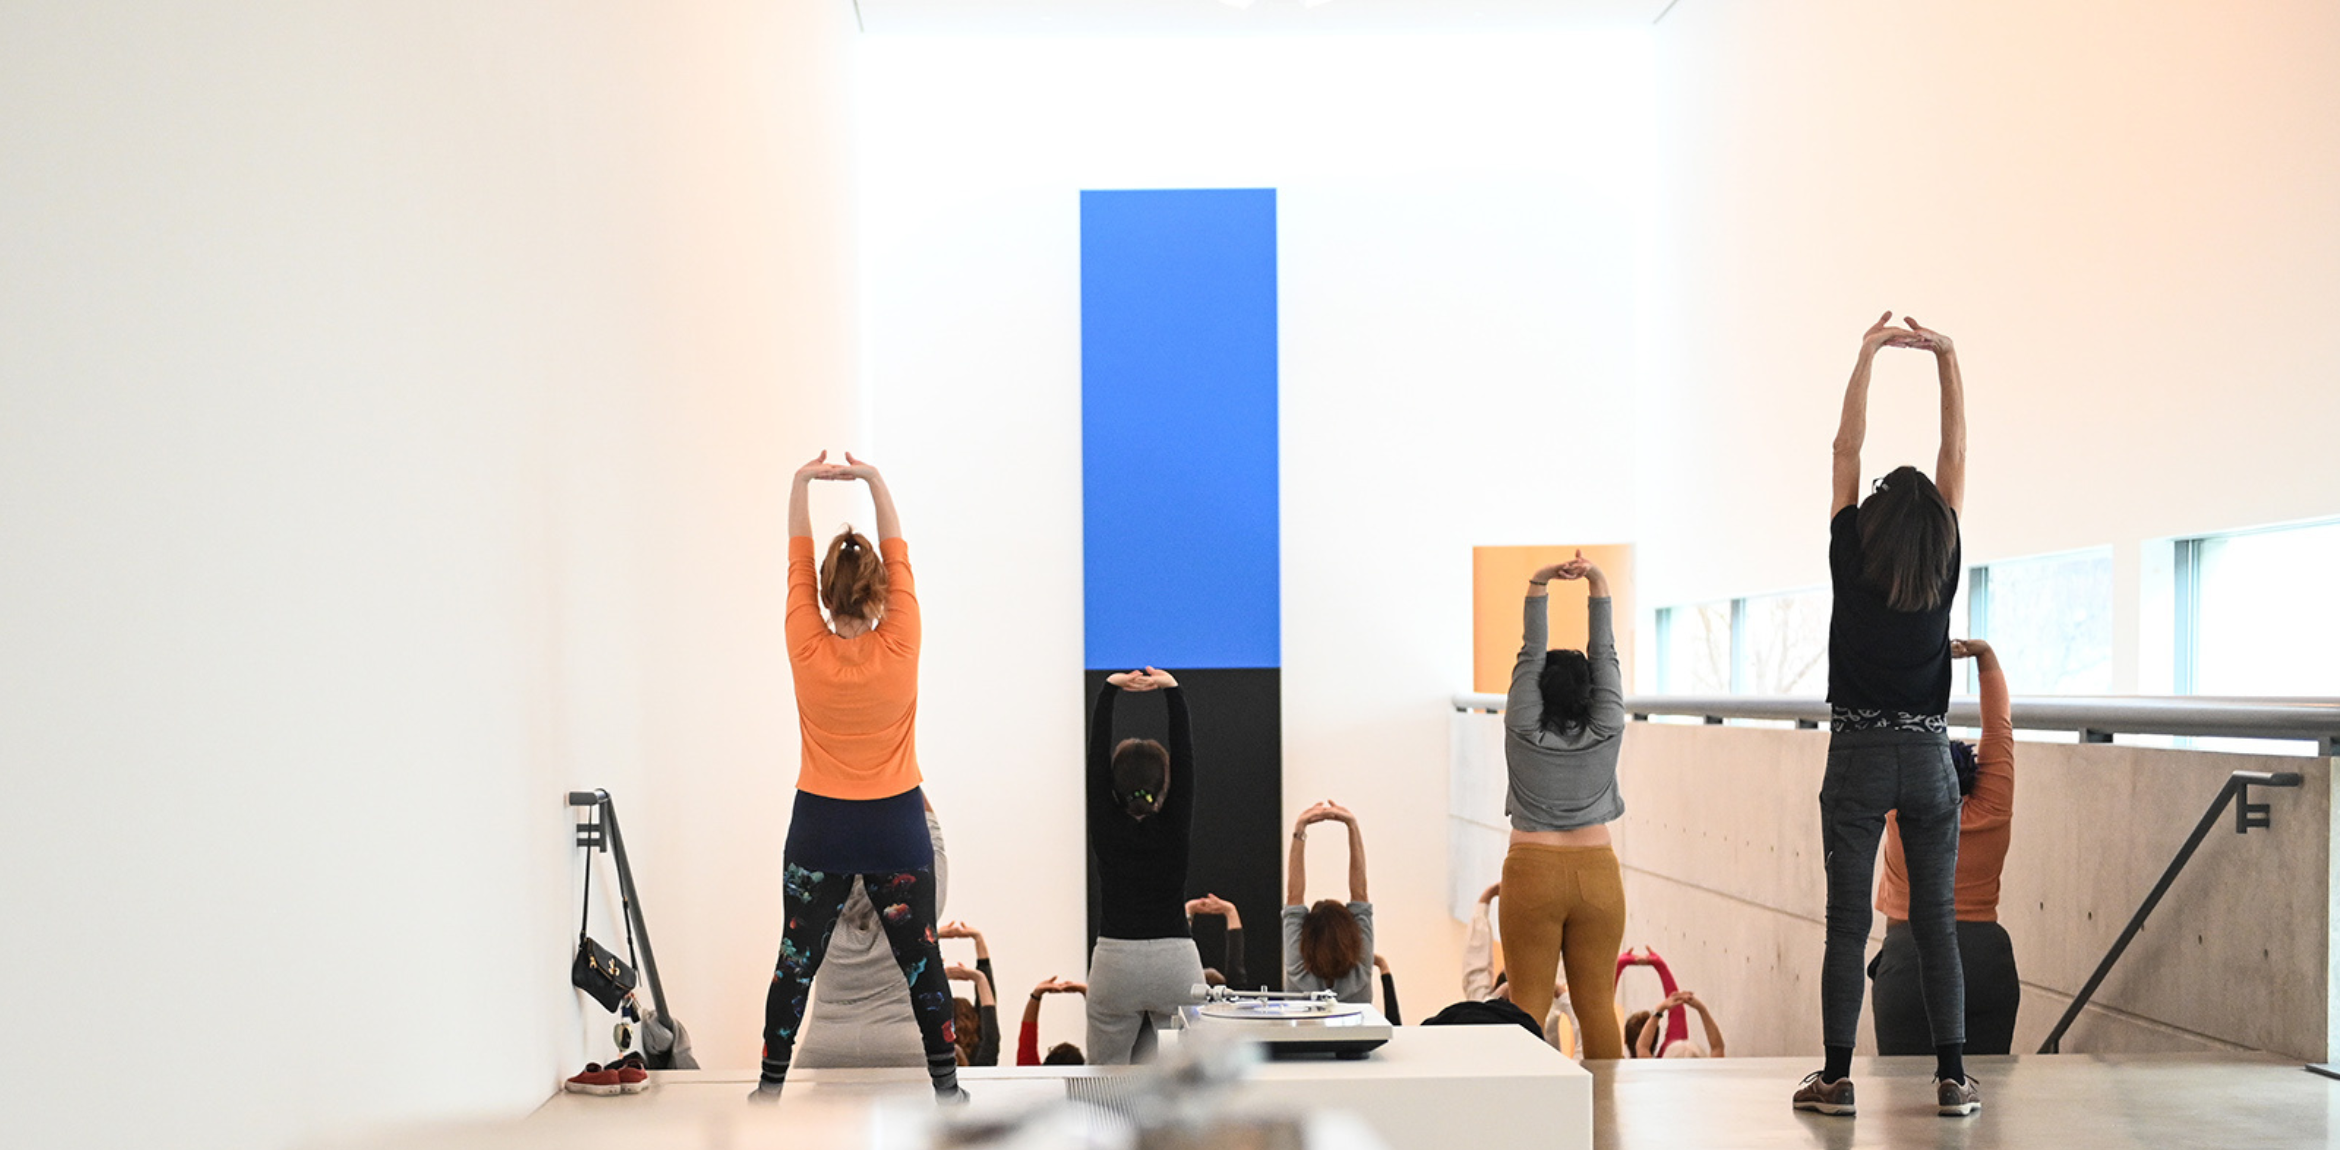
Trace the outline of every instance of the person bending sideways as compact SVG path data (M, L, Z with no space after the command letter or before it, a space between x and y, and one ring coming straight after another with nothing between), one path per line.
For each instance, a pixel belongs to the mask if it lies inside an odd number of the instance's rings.
M1577 1012L1586 1058L1614 1059L1626 1056L1614 1005L1616 962L1624 934L1625 904L1621 871L1607 825L1624 813L1615 772L1625 717L1609 587L1603 571L1580 555L1570 561L1541 568L1531 576L1523 607L1523 645L1515 663L1504 715L1508 787L1505 807L1513 825L1500 883L1500 919L1514 1001L1532 1018L1545 1019L1552 1006L1551 988L1563 966ZM1585 580L1589 638L1586 651L1548 650L1549 582Z
M914 739L921 626L908 552L891 495L877 468L848 454L844 465L828 464L825 451L795 474L788 513L789 561L785 631L802 736L800 775L783 855L785 928L765 1007L764 1046L755 1100L776 1101L785 1081L808 998L856 879L868 895L908 989L933 1087L939 1098L961 1102L950 993L934 931L938 891ZM876 509L878 545L848 528L833 538L816 572L807 501L812 481L865 481Z
M1627 1020L1626 1030L1635 1058L1668 1057L1704 1057L1721 1058L1725 1056L1725 1046L1722 1034L1710 1011L1693 991L1679 990L1670 994L1650 1012L1637 1012ZM1658 1049L1668 1012L1682 1009L1694 1010L1702 1022L1707 1045L1703 1050L1686 1039L1671 1042Z
M1217 968L1219 980L1211 985L1226 985L1239 990L1255 989L1248 977L1244 955L1243 930L1239 910L1234 904L1214 894L1207 894L1203 897L1188 900L1185 907L1189 925L1197 915L1220 915L1224 921L1224 953L1221 967ZM1205 975L1207 981L1214 971L1206 966Z
M1501 883L1489 885L1478 899L1466 933L1463 964L1463 990L1466 1002L1483 1002L1494 1000L1511 1001L1512 988L1506 974L1499 972L1489 908L1500 895ZM1574 1024L1566 1006L1567 990L1565 983L1557 982L1541 1030L1546 1042L1572 1059L1579 1056Z
M1341 1001L1364 1004L1372 1003L1374 942L1372 908L1368 895L1365 856L1361 833L1353 812L1326 800L1311 807L1297 818L1288 857L1287 903L1282 910L1282 953L1287 991L1334 991ZM1349 851L1349 901L1345 904L1327 898L1306 906L1305 844L1308 826L1321 822L1338 822L1347 828Z
M922 1067L926 1062L909 990L864 884L857 877L832 934L825 960L814 980L806 1014L795 1045L791 1066L813 1068ZM924 815L933 853L937 914L946 900L948 884L947 854L937 815L929 804Z
M1177 1009L1193 1000L1193 987L1204 980L1184 912L1191 822L1196 790L1189 716L1182 692L1172 674L1152 668L1110 675L1094 706L1087 777L1087 822L1102 892L1102 918L1088 977L1087 1047L1092 1065L1129 1064L1145 1019L1157 1029L1169 1027ZM1119 694L1163 691L1169 712L1169 748L1151 739L1113 740L1114 703Z
M1979 1110L1979 1094L1963 1068L1965 1006L1953 896L1958 851L1960 794L1946 731L1952 653L1947 624L1961 569L1960 509L1964 490L1966 441L1962 383L1951 339L1911 321L1894 328L1889 311L1865 333L1846 393L1833 455L1830 561L1833 594L1828 665L1831 735L1819 804L1827 892L1826 943L1820 981L1824 1067L1802 1080L1791 1099L1795 1108L1835 1115L1856 1111L1849 1070L1862 1004L1874 865L1888 812L1897 814L1909 883L1908 929L1923 967L1922 990L1935 1058L1937 1110L1963 1116ZM1935 475L1902 465L1876 481L1865 501L1859 495L1872 359L1888 347L1930 351L1936 360L1940 397L1940 440Z
M1049 1049L1044 1057L1039 1050L1039 1016L1045 996L1062 993L1087 994L1087 984L1052 977L1035 986L1026 1005L1020 1030L1016 1061L1019 1066L1046 1065L1084 1065L1086 1060L1080 1048L1070 1043L1059 1043Z
M1964 983L1966 1053L2009 1054L2021 995L2010 937L1997 919L2001 872L2010 843L2014 792L2014 743L2009 690L1995 652L1984 640L1952 641L1953 658L1975 658L1980 686L1982 733L1979 749L1954 741L1950 748L1962 796L1954 887L1956 933ZM1887 816L1881 879L1875 905L1887 918L1884 946L1868 968L1873 980L1875 1034L1880 1055L1925 1054L1933 1049L1918 952L1910 926L1910 893L1907 865L1896 816Z

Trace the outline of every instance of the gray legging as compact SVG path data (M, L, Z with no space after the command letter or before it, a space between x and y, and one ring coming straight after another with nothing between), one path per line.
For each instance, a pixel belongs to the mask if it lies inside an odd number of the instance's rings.
M1826 943L1821 982L1824 1044L1844 1048L1854 1047L1865 989L1865 953L1871 924L1874 869L1886 812L1895 811L1910 881L1909 929L1922 962L1922 991L1934 1047L1963 1043L1965 1016L1963 978L1954 918L1954 888L1961 799L1945 733L1872 728L1833 733L1820 798L1827 884Z
M1150 1015L1156 1030L1176 1028L1176 1009L1194 1001L1193 987L1204 982L1199 954L1191 938L1178 937L1142 940L1099 938L1092 954L1087 993L1087 1062L1091 1065L1121 1065L1130 1063L1142 1021Z

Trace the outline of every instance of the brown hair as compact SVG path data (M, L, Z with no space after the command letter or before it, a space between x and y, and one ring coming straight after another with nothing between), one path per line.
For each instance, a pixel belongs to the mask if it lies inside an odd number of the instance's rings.
M1926 612L1943 605L1957 533L1956 516L1932 480L1916 467L1904 465L1879 480L1876 490L1861 504L1858 514L1864 583L1884 595L1888 609L1904 612Z
M974 1054L981 1037L981 1016L976 1006L966 999L953 996L954 1022L954 1041L959 1065L971 1065Z
M1301 923L1299 949L1302 966L1310 973L1328 983L1336 981L1357 967L1365 957L1363 931L1354 915L1344 903L1325 898L1312 905Z
M1161 810L1169 784L1169 756L1162 744L1153 739L1125 739L1116 746L1111 761L1112 790L1116 801L1132 819L1142 819Z
M1624 1042L1628 1057L1636 1057L1637 1043L1642 1029L1652 1021L1651 1012L1644 1010L1632 1012L1624 1021Z
M1083 1052L1078 1046L1069 1042L1060 1042L1049 1049L1043 1060L1043 1065L1085 1065L1085 1058Z
M848 526L832 540L819 568L819 588L822 600L833 618L851 617L875 622L889 589L889 577L879 557L869 540Z

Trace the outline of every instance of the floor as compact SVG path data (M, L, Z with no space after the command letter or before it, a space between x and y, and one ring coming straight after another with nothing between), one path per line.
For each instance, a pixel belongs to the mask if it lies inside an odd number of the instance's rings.
M1595 1150L1769 1150L1847 1150L1871 1147L1952 1149L2038 1146L2055 1150L2200 1147L2327 1147L2340 1129L2340 1082L2309 1073L2297 1062L2255 1056L2178 1055L1972 1057L1966 1065L1982 1091L1983 1110L1969 1118L1939 1117L1932 1108L1931 1058L1856 1058L1859 1114L1838 1119L1792 1110L1788 1100L1803 1075L1817 1068L1817 1059L1654 1060L1587 1064L1594 1072Z

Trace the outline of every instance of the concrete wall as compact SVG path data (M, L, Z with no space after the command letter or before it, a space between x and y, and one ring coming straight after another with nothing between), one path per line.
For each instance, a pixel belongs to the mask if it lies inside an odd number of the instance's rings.
M2232 770L2302 771L2303 788L2257 792L2273 806L2273 828L2237 837L2227 821L2213 832L2063 1042L2067 1053L2257 1049L2318 1061L2325 1053L2330 760L2023 741L2018 743L2016 831L2004 874L2000 917L2013 939L2024 988L2015 1049L2036 1049ZM1827 732L1638 722L1629 729L1620 773L1629 812L1614 828L1628 881L1628 945L1648 945L1665 955L1678 978L1713 1004L1736 1055L1815 1054L1820 1041L1817 979L1824 942L1825 883L1819 860L1816 799L1825 765ZM1654 978L1628 972L1626 1006L1643 1008L1658 997ZM1457 726L1493 726L1498 716L1457 716ZM1458 747L1488 745L1479 735L1458 739ZM1864 1014L1861 1049L1874 1046Z

